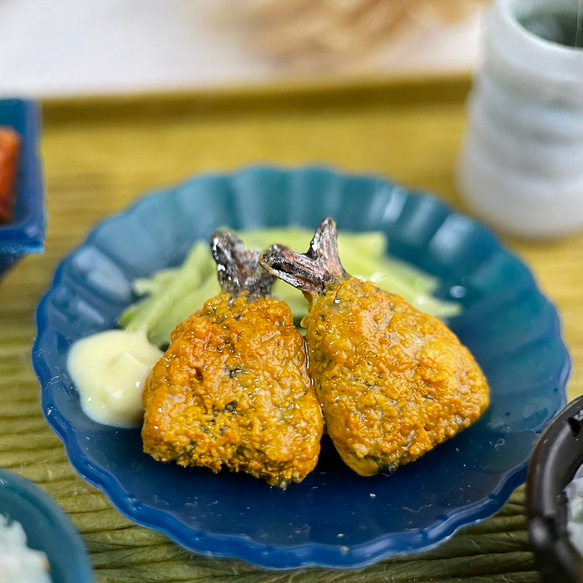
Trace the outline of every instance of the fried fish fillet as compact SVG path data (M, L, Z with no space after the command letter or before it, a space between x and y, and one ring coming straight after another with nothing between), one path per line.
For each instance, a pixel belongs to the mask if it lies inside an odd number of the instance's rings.
M258 252L245 252L241 242L230 233L214 233L210 240L223 293L207 301L202 309L177 327L171 335L171 344L161 360L155 365L146 383L143 397L145 412L142 434L144 450L158 460L188 466L205 466L217 473L223 466L232 471L242 471L266 480L270 485L286 488L291 482L301 482L317 463L323 427L321 409L308 372L304 341L294 325L292 315L287 305L269 296L274 279L258 265Z
M297 254L284 247L273 245L261 258L262 265L273 274L303 291L312 305L305 321L310 370L322 407L327 431L344 462L358 474L367 476L411 462L476 421L489 406L489 389L484 375L468 350L442 322L415 309L399 296L380 289L374 283L362 281L346 274L339 260L336 239L336 224L330 219L325 219L318 229L306 254Z

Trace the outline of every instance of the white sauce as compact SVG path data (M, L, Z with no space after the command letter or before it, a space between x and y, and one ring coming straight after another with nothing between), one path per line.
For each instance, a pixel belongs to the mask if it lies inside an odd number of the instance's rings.
M68 370L78 390L83 411L92 419L103 424L119 427L134 427L140 425L143 413L142 398L143 386L152 367L164 355L159 349L148 342L145 333L120 330L108 330L77 341L72 347L68 356Z

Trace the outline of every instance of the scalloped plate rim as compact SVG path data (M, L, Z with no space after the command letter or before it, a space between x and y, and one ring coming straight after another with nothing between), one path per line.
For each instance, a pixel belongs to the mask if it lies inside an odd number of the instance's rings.
M149 506L137 508L127 501L127 492L118 487L119 481L110 479L110 475L84 458L79 446L78 436L74 426L55 409L47 413L48 396L45 386L54 378L48 366L48 377L42 369L44 360L38 352L48 327L46 306L55 287L59 285L73 258L82 249L91 244L102 227L133 213L147 200L157 196L168 196L195 181L212 178L232 178L242 174L266 171L289 174L310 171L323 171L342 178L373 179L399 187L409 196L431 198L450 215L458 215L481 227L479 223L459 212L429 192L409 188L380 175L344 172L327 165L289 166L253 165L230 172L219 171L196 174L172 186L155 189L140 196L125 208L105 217L92 227L84 240L61 260L49 288L40 301L36 313L37 336L32 349L33 367L41 385L42 410L47 422L63 443L70 463L82 477L107 495L111 503L126 517L136 523L163 533L187 550L212 557L239 559L274 570L283 570L314 566L342 569L365 567L389 557L414 554L434 548L453 536L460 528L486 520L500 510L516 487L523 483L526 477L528 461L505 472L493 491L486 497L448 513L446 521L423 528L427 542L421 546L415 545L406 551L392 552L390 541L397 536L412 536L419 533L389 532L371 540L353 546L345 553L337 546L314 542L288 547L276 547L231 535L214 535L201 530L195 531L179 521L173 526L168 526L167 521L176 521L169 511ZM555 414L566 405L565 387L571 371L571 359L560 334L562 327L554 304L543 295L546 302L554 308L564 359L561 375L561 403ZM322 552L334 555L335 559L326 561L315 557ZM502 245L496 237L496 244L506 254L517 257ZM267 551L269 556L276 552L276 566L265 557ZM198 544L186 541L187 534L198 538ZM144 510L154 516L146 518L141 515ZM294 555L298 560L290 561L289 555ZM373 552L367 553L368 548L374 548ZM214 549L218 544L223 550ZM435 531L437 535L427 536Z

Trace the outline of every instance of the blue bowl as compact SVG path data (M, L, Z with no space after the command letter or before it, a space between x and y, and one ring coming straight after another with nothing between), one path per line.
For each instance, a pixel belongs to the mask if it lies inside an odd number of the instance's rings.
M38 152L41 127L40 112L36 103L30 100L12 99L0 100L0 126L12 127L20 136L22 141L17 176L17 196L14 220L9 224L0 226L0 279L21 258L26 255L43 252L46 221L44 191L41 160Z
M30 481L4 469L0 469L0 513L21 524L26 534L28 547L45 552L50 564L52 583L89 583L93 580L89 558L81 537L72 523L60 507L45 493Z
M528 268L505 249L489 231L429 195L409 191L385 179L368 176L345 176L325 168L281 169L253 168L231 175L207 175L144 198L127 211L104 222L59 266L53 284L37 310L38 335L33 351L34 368L42 386L42 407L47 421L64 443L71 463L84 478L104 492L122 513L137 523L162 531L189 550L217 557L236 557L269 568L283 569L315 565L343 568L367 565L393 555L417 552L436 546L460 528L492 516L524 480L534 440L548 421L564 406L570 359L563 343L557 311L540 292ZM326 439L317 468L302 482L282 491L246 475L161 464L144 454L139 430L122 430L98 424L85 416L66 366L67 352L75 340L116 325L118 316L132 299L131 280L180 263L195 240L208 238L213 229L225 225L239 230L296 225L314 229L325 216L335 217L341 230L382 230L388 235L392 254L438 276L441 296L462 302L465 312L448 323L481 363L491 385L491 406L478 423L416 461L391 473L364 479L347 468Z

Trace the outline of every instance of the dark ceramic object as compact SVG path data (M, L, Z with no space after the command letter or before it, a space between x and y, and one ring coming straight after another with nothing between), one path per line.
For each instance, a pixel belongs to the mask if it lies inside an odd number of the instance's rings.
M530 539L536 551L537 558L545 583L583 583L583 559L570 542L567 530L567 499L564 490L583 462L583 397L579 397L568 405L546 428L539 438L530 463L527 484L527 509Z

